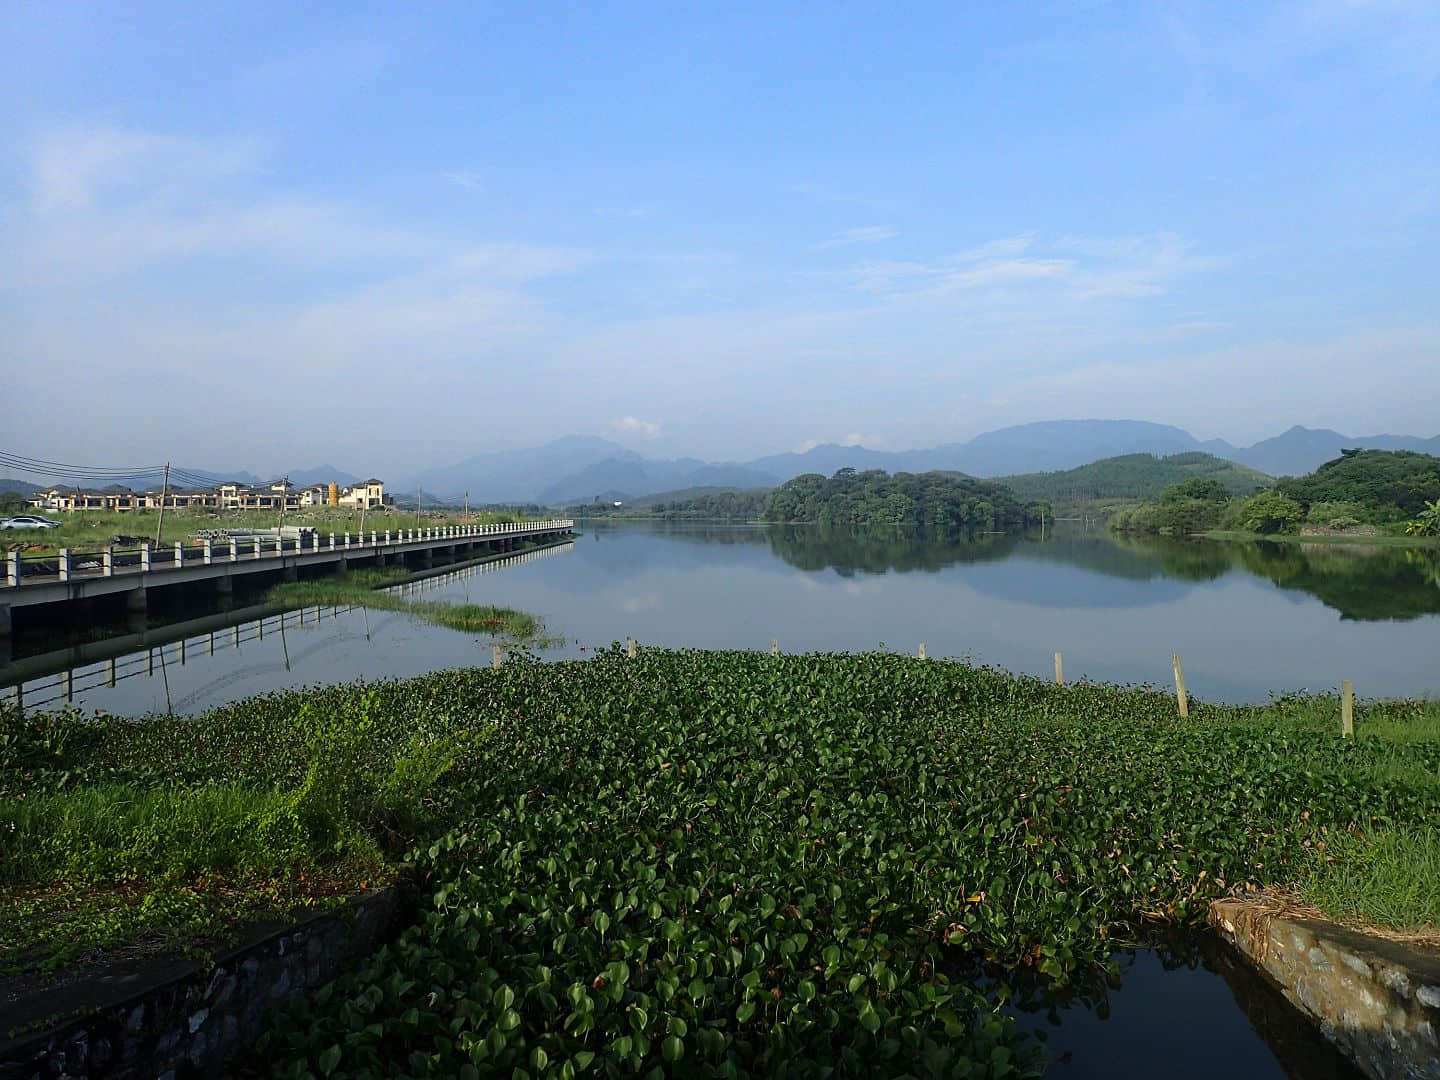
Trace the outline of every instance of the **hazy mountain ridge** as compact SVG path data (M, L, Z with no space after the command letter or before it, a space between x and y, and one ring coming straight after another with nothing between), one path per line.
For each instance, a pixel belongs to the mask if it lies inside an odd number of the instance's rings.
M826 443L801 452L772 454L741 462L707 462L694 458L654 460L602 436L568 436L534 447L480 453L453 464L408 475L381 476L389 485L457 501L468 491L472 503L534 503L568 505L595 500L634 499L663 492L694 488L774 488L805 472L829 476L844 467L901 472L952 471L985 478L1066 471L1109 458L1141 453L1164 456L1198 450L1272 476L1301 475L1338 456L1342 448L1405 449L1440 455L1440 436L1429 438L1404 435L1349 436L1329 429L1297 427L1244 448L1216 439L1201 441L1179 427L1136 420L1064 420L1030 423L983 433L968 441L942 444L928 449L888 451ZM326 466L290 472L292 483L354 482L360 478ZM214 470L192 471L258 483L262 478Z

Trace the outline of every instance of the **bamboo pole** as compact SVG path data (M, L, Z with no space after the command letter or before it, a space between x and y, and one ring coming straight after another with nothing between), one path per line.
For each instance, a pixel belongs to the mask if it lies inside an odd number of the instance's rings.
M778 656L778 639L772 637L770 645L770 652L771 656Z
M917 655L919 660L926 660L927 658L926 646L923 642L919 644Z
M1179 716L1187 719L1189 714L1188 699L1181 661L1179 654L1173 654L1172 659Z
M1063 666L1062 653L1058 651L1054 655L1054 668L1056 685L1064 686Z
M1353 684L1351 680L1347 679L1342 681L1342 736L1349 737L1354 737L1354 695Z
M493 668L497 669L501 668L503 661L503 651L501 646L497 645L492 647L492 664Z
M636 640L632 637L627 637L627 657L630 659L634 659L637 654L637 645Z

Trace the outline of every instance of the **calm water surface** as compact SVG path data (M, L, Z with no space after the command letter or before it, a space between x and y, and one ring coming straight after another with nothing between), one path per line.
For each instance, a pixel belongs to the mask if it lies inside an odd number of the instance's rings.
M1168 684L1172 652L1181 654L1192 695L1209 700L1262 701L1275 692L1330 690L1349 677L1363 696L1440 696L1440 558L1434 549L1118 541L1103 532L1064 531L1044 538L984 537L968 541L913 537L897 531L827 532L817 528L591 524L574 543L518 560L455 572L426 583L425 598L497 604L540 614L567 642L547 657L580 657L625 637L661 646L768 649L773 637L785 651L892 649L913 652L922 641L931 657L952 656L1049 677L1055 651L1063 652L1066 678ZM157 710L191 712L265 690L339 680L413 675L447 667L491 662L491 642L394 613L355 611L288 616L282 635L274 618L257 634L251 626L198 636L187 643L182 660L176 644L118 661L114 688L103 665L82 666L71 678L0 666L0 686L25 676L25 698L32 705L68 692L73 703L128 714ZM55 648L53 643L22 642L21 654Z

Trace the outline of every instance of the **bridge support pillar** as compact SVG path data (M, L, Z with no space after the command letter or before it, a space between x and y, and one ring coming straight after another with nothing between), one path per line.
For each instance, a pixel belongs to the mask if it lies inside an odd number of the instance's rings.
M132 614L145 615L148 610L148 592L146 587L142 585L126 593L126 611Z
M337 567L338 573L343 574L348 571L348 557L342 555L338 560Z
M13 624L10 604L4 604L0 606L0 638L8 638L12 636L13 632Z
M292 562L285 565L282 571L282 580L285 582L294 582L298 580L298 568L297 564Z
M433 567L433 554L432 550L427 548L422 550L419 554L420 567L423 569L428 569Z

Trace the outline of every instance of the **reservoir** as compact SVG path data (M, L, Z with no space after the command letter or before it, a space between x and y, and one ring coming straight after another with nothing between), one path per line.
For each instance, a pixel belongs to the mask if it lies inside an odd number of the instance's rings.
M1440 696L1440 553L1434 548L1116 539L1101 529L1067 529L1041 536L934 537L886 529L832 531L806 527L643 523L587 523L573 542L443 574L408 587L418 599L499 605L537 614L564 643L542 650L544 659L579 658L632 636L643 646L769 650L773 639L784 652L888 650L955 658L1050 677L1059 651L1066 679L1170 685L1172 654L1181 655L1190 694L1201 701L1262 702L1279 693L1332 691L1347 677L1360 697ZM242 606L227 616L208 610L170 612L138 637L122 627L74 627L68 636L17 638L12 660L0 666L0 683L12 697L18 681L27 709L75 705L129 716L154 711L190 713L268 690L326 682L412 676L436 669L492 663L493 640L436 626L400 612L322 608L260 617ZM113 633L110 658L92 659Z

